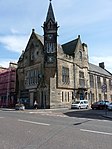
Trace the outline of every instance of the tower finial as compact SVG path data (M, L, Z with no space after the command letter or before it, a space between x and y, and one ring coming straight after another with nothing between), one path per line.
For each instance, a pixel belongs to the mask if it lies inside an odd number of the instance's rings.
M49 1L51 2L52 0Z

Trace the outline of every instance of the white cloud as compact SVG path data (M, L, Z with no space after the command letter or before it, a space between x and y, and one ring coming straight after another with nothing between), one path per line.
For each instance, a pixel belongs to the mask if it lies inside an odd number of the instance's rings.
M16 34L20 32L19 31L13 28L11 28L11 32L12 34Z
M19 53L21 53L22 49L23 51L28 41L26 40L28 40L28 36L20 35L8 35L6 36L0 36L0 43L3 44L3 45L7 50Z
M95 57L90 57L90 63L92 63L96 65L99 65L99 63L104 62L105 68L106 69L112 73L112 56L101 57L97 57L93 56Z

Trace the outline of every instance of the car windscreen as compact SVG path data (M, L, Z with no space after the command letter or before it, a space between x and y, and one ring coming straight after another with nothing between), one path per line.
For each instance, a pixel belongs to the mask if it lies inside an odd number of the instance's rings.
M75 101L74 104L79 104L81 102L79 101Z

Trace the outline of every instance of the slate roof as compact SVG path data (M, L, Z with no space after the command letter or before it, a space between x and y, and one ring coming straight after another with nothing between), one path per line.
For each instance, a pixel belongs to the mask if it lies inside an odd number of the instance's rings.
M93 72L94 72L105 75L111 77L111 74L106 70L96 65L89 63L89 70Z
M40 40L43 45L44 45L44 37L36 33L35 32L36 37Z
M47 23L50 19L55 22L55 19L53 10L51 2L50 3L49 8L47 14L46 21Z
M63 50L65 54L73 55L77 45L78 39L78 38L74 40L69 42L62 45Z

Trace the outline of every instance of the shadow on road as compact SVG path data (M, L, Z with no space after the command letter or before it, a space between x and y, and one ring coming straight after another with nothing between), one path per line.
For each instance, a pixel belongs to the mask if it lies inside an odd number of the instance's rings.
M85 109L77 110L75 109L73 111L73 109L66 112L62 113L70 117L84 118L93 119L104 120L108 120L112 121L112 111L98 110L94 110L90 109L86 110Z

